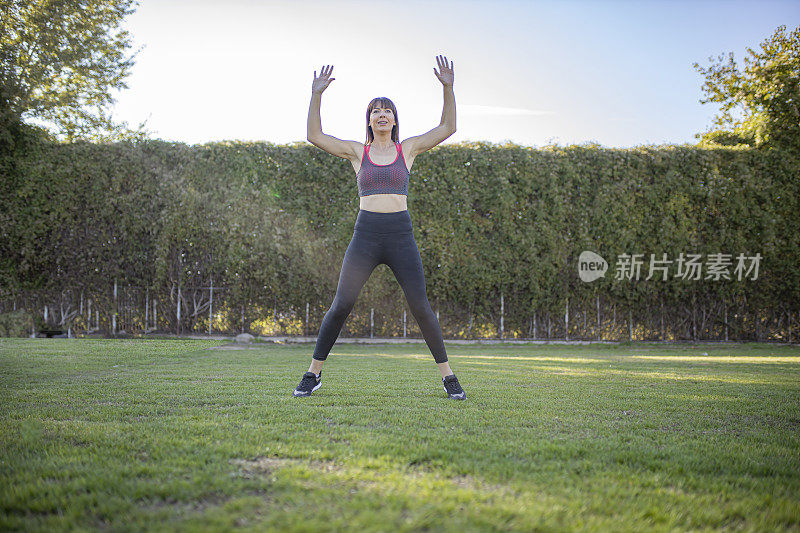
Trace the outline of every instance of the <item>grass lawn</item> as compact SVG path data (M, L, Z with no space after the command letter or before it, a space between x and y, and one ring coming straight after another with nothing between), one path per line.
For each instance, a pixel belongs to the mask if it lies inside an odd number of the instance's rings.
M321 530L414 531L545 531L800 530L800 347L761 345L625 346L505 345L447 346L451 364L467 394L467 401L448 400L432 357L424 345L335 345L323 370L323 387L307 399L290 395L309 365L313 345L266 345L244 350L212 349L222 341L152 340L0 339L0 530L109 529L117 531Z

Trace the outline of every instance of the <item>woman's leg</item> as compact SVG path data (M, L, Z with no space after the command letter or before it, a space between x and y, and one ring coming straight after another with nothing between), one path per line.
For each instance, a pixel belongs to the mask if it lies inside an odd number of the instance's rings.
M393 272L403 290L412 313L419 326L427 345L435 360L443 377L454 373L450 368L439 323L428 301L423 268L420 253L412 232L392 235L397 240L394 244L387 247L385 259L387 264Z
M345 321L349 315L363 286L378 263L377 252L379 244L374 235L356 231L346 251L343 261L335 297L331 306L323 318L309 371L313 372L318 374L338 336Z

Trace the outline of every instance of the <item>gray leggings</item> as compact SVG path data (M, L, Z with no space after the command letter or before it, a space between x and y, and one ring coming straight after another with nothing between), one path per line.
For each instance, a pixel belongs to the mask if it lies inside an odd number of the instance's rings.
M324 317L320 328L313 359L325 361L338 336L345 321L351 312L362 288L377 265L384 264L389 266L403 290L412 313L419 326L428 347L437 363L442 363L448 360L439 323L428 301L421 257L413 234L411 218L408 210L390 213L368 211L361 209L358 214L352 239L345 254L334 300Z

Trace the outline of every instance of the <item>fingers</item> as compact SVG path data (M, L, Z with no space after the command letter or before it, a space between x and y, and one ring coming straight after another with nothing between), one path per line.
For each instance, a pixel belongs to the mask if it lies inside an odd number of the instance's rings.
M448 61L446 57L447 56L440 55L435 59L437 59L437 63L440 69L440 71L444 69L452 70L453 68L453 63L451 60L448 65Z
M324 65L320 71L320 78L325 77L329 77L332 72L333 68L333 65ZM317 79L316 70L314 72L314 79Z

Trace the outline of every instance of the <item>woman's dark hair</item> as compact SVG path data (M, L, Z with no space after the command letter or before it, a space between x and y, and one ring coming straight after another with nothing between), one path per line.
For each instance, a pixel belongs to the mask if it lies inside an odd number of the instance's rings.
M375 107L386 108L390 108L394 116L395 123L392 128L391 137L394 142L399 142L399 121L396 108L393 102L388 98L382 97L375 98L369 103L366 114L366 140L367 140L366 144L370 144L374 140L374 136L370 124L369 126L371 112Z

